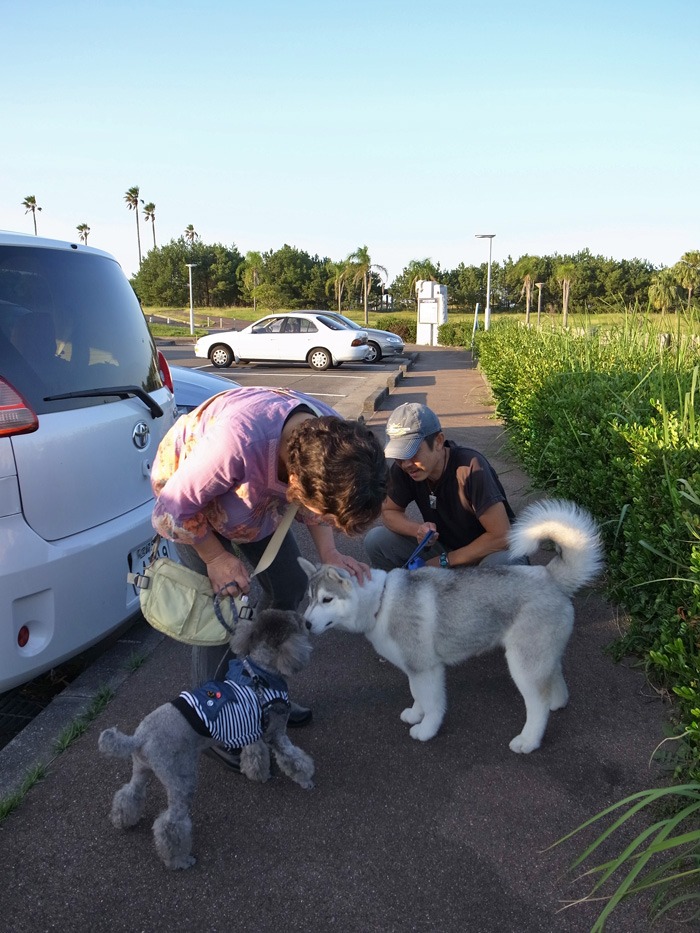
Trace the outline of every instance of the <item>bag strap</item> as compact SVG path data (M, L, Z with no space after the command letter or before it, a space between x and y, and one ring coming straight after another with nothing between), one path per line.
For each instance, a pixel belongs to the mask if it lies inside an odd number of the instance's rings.
M271 537L265 550L252 575L253 576L261 573L269 567L278 553L280 546L290 527L298 508L296 504L289 504L286 509L284 514L282 520Z

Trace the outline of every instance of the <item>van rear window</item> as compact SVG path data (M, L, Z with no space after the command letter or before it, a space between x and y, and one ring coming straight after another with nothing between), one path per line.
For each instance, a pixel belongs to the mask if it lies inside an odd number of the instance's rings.
M114 396L48 401L51 396L117 386L134 385L150 393L161 387L155 347L137 298L119 265L110 258L73 249L38 248L9 245L0 247L0 373L21 392L38 414L115 402Z

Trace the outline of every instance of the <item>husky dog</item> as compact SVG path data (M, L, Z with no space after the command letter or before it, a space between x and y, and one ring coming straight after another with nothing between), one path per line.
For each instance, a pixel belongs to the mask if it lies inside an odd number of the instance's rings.
M545 566L510 565L490 567L395 569L388 572L374 569L370 580L361 585L346 571L326 564L318 568L303 558L298 558L309 579L306 624L315 635L332 627L365 634L378 653L404 671L415 703L401 713L401 719L411 725L410 736L423 742L436 736L446 711L445 668L500 646L504 647L509 671L526 704L526 721L522 731L509 742L511 751L526 754L540 747L550 712L565 707L569 695L562 671L562 657L573 626L572 595L596 576L602 565L602 545L593 518L573 503L562 501L542 501L526 508L510 532L509 549L517 558L533 554L544 540L553 540L559 553Z

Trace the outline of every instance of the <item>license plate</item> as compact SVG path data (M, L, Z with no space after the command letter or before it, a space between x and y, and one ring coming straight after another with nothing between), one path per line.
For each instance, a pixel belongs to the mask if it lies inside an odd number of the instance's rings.
M129 572L139 574L143 574L146 567L150 562L150 558L152 547L152 540L148 540L131 551L128 558ZM155 557L168 557L174 560L179 560L173 544L162 537L159 543L158 551ZM135 584L129 584L128 591L132 594L138 595L138 590Z

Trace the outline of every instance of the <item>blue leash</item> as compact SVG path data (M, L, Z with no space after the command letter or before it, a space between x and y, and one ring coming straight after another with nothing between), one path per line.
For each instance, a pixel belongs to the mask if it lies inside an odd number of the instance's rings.
M418 545L405 564L403 565L404 569L413 570L425 565L425 561L418 556L434 536L436 532L429 531Z

